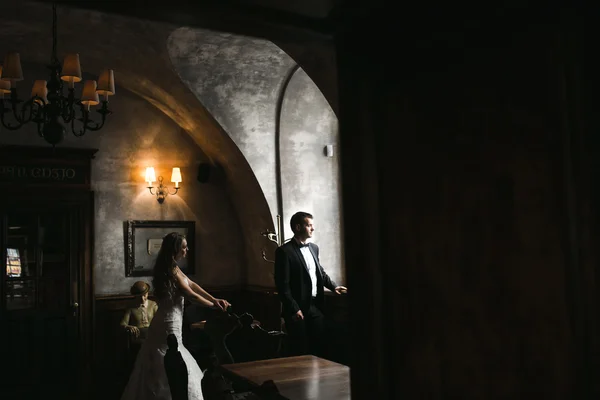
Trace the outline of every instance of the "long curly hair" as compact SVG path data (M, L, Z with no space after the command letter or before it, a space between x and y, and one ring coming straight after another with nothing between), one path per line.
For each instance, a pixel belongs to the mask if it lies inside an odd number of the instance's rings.
M154 286L154 294L159 300L166 299L172 299L177 291L175 276L175 269L177 265L175 258L182 249L185 237L179 233L175 232L171 232L164 237L154 265L152 285Z

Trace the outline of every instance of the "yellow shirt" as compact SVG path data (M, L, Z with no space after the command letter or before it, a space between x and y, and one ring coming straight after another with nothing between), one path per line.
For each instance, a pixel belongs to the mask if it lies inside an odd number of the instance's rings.
M147 304L145 305L142 304L136 308L131 308L127 309L124 315L120 325L124 328L128 326L134 326L140 328L148 328L158 308L157 303L151 300L147 300Z

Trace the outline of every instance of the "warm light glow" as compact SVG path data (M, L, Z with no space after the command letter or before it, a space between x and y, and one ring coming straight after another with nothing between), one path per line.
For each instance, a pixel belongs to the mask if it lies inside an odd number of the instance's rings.
M4 65L3 78L4 80L17 81L23 80L23 74L20 59L20 53L9 53L5 55L3 67Z
M36 97L36 96L40 98L33 100L38 104L43 105L48 102L47 97L48 92L47 85L47 81L45 80L36 80L32 88L31 97ZM41 98L42 100L38 99Z
M156 182L156 177L155 172L153 167L147 167L146 170L145 177L145 181L148 182L148 183L150 187L155 180Z
M3 68L0 64L0 99L2 99L4 94L9 94L10 92L10 81L2 79L2 74Z
M114 71L111 69L104 69L100 75L98 80L98 84L97 93L104 96L113 95L115 94Z
M81 68L79 58L79 54L67 54L64 59L61 78L64 81L69 82L69 87L72 88L74 87L74 83L80 82L82 79Z
M4 96L4 94L9 94L10 92L10 82L8 81L0 80L0 98L1 100Z
M156 176L155 171L153 167L146 167L145 179L148 184L148 188L151 195L155 196L159 204L163 204L167 196L171 195L172 196L178 193L180 188L179 184L182 180L181 172L179 167L173 167L172 169L171 182L175 183L174 187L171 189L163 183L163 176L158 176L158 182L157 186L153 186L152 182L156 181Z
M175 166L172 170L172 173L171 182L175 183L175 184L176 189L181 181L182 183L182 180L180 168L176 167Z
M87 106L89 110L89 106L93 106L99 104L99 99L98 95L96 91L96 81L92 80L86 80L84 83L84 87L83 89L81 103Z

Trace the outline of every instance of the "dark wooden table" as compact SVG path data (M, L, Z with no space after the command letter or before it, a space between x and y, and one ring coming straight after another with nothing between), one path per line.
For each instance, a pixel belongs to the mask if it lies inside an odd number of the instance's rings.
M310 400L314 399L335 400L350 400L350 370L347 366L314 356L308 355L304 356L282 358L222 365L221 367L228 376L233 379L240 379L254 386L260 386L264 381L273 380L281 395L290 400Z

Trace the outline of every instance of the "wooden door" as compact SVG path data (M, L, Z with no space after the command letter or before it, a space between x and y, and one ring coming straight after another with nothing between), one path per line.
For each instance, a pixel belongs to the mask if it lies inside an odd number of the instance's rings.
M78 200L55 200L49 204L47 198L44 205L26 200L4 204L0 212L0 242L3 250L2 262L0 332L0 363L5 374L0 384L0 397L25 399L32 398L53 398L70 399L80 395L81 385L87 381L85 363L86 327L81 318L82 288L87 285L80 283L85 276L87 248L85 228L89 201L82 199Z

